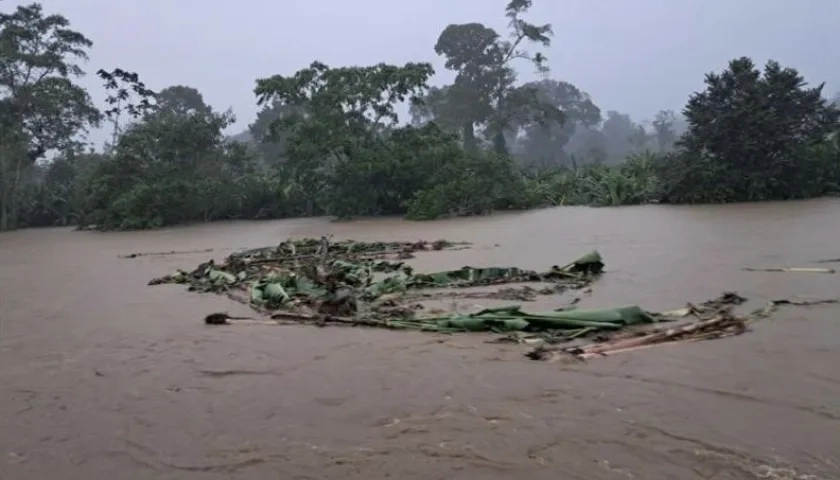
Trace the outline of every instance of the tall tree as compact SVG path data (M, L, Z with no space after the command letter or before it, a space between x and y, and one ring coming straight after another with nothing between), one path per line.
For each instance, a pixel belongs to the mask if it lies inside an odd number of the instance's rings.
M200 93L194 88L180 85L163 89L156 96L156 105L143 110L141 117L122 131L117 143L111 151L111 160L99 165L88 192L90 217L88 221L104 228L150 228L197 220L206 221L229 216L225 209L236 202L228 197L237 193L234 186L241 178L243 169L240 145L228 145L222 131L235 120L230 112L216 112L204 102Z
M823 84L809 88L804 79L795 69L783 67L775 61L769 61L762 71L746 56L731 61L724 72L706 74L706 90L692 94L683 112L690 127L680 142L681 151L667 167L663 175L669 188L665 195L669 200L689 202L740 201L799 198L823 194L826 184L836 182L836 167L815 160L811 153L815 146L824 144L827 138L838 129L840 111L822 96Z
M607 139L602 130L597 127L578 127L563 150L569 156L573 166L585 163L594 163L599 164L606 163L608 159L607 146Z
M673 111L669 110L661 110L656 115L652 123L654 134L659 152L663 153L672 149L677 139L677 135L675 129L676 117Z
M522 86L527 89L532 89L537 92L538 100L543 104L551 106L564 113L564 122L538 123L530 122L520 126L525 131L521 144L522 149L520 153L529 164L542 167L555 166L564 160L564 148L578 128L591 128L601 123L601 111L594 103L589 95L571 84L566 82L550 79L528 83Z
M108 149L116 145L126 121L136 120L155 108L154 98L156 94L141 82L137 73L124 70L120 68L116 68L111 71L101 69L97 71L97 76L104 81L103 86L107 93L105 101L108 107L104 112L105 116L112 125L112 139Z
M306 110L301 107L293 107L277 100L264 104L257 114L255 121L249 125L248 132L253 140L256 148L267 165L278 165L284 163L286 156L286 144L288 132L284 127L284 120L302 114Z
M287 160L286 167L306 204L306 214L313 214L324 186L331 179L335 180L334 200L328 202L334 207L344 207L363 192L372 194L372 190L355 183L355 176L331 176L334 171L358 172L357 166L369 162L361 170L376 170L381 157L373 154L385 133L396 126L399 121L395 106L404 101L416 103L419 97L426 92L428 79L435 73L432 66L426 63L408 63L402 66L379 64L375 66L331 68L321 62L313 62L310 66L288 77L279 75L258 80L255 90L260 105L276 104L292 109L291 114L278 120L280 128L287 133L286 150ZM346 196L344 188L353 190L352 196Z
M50 150L69 147L88 126L99 122L100 114L92 104L86 91L73 81L85 74L77 62L85 59L92 42L82 34L70 28L70 20L60 15L47 15L38 3L18 7L13 13L0 13L0 230L13 228L17 222L19 188L27 170Z
M178 117L186 117L194 115L209 115L213 113L212 108L206 104L203 95L196 89L192 87L181 85L173 85L162 90L155 95L155 99L157 104L155 111L156 115L170 115Z
M536 121L560 120L559 112L540 104L534 91L516 86L517 74L513 66L514 61L523 59L530 62L541 72L547 72L546 59L542 53L531 53L521 48L525 41L548 47L551 41L552 29L550 24L536 25L528 22L522 18L532 4L532 0L510 0L506 8L506 16L509 20L510 40L505 40L493 29L478 23L454 24L447 26L440 35L435 46L435 52L446 58L446 68L457 73L454 83L446 92L449 99L444 104L454 120L460 122L464 144L469 149L476 149L475 127L483 127L498 153L508 153L504 134L514 123L525 118L532 118Z
M628 154L638 150L643 147L645 134L643 128L634 122L629 115L614 111L608 111L606 120L604 122L601 129L606 141L605 149L609 162L621 162Z
M473 129L469 128L467 132L463 130L467 124L472 125L477 116L469 99L464 96L472 93L462 89L460 90L454 84L441 87L430 87L427 93L422 100L411 105L410 110L413 125L421 125L433 121L444 131L461 134L464 138L465 143L474 147L476 143Z

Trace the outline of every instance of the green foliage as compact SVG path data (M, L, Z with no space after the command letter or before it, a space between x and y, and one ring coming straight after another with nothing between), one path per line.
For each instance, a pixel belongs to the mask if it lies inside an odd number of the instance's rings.
M427 188L417 191L408 205L407 217L411 219L425 220L449 216L481 215L497 210L524 208L531 206L526 203L526 184L509 157L490 153L468 153L454 158L440 168L430 180Z
M157 106L146 110L143 117L125 130L112 150L110 159L99 166L88 189L89 215L88 221L106 229L150 228L194 221L207 221L232 217L231 205L236 204L243 194L239 180L252 174L247 167L247 152L238 144L225 144L222 130L234 120L229 113L217 113L204 103L197 91L188 87L176 86L162 90L157 96Z
M356 215L389 215L406 213L407 204L418 191L422 191L434 184L438 172L457 161L465 154L454 136L444 133L434 123L420 127L406 127L394 130L376 142L358 158L338 164L329 186L328 212L339 217L348 217Z
M310 67L288 77L278 75L257 81L255 92L260 104L276 103L279 108L291 109L290 115L278 118L270 128L269 139L276 139L277 130L285 132L285 171L295 183L300 185L305 196L306 214L316 214L319 207L345 215L348 200L326 192L332 185L344 190L365 188L364 184L352 184L362 171L376 169L387 149L382 146L388 131L399 122L395 107L397 102L410 101L415 103L427 87L426 82L435 72L429 63L409 63L403 66L381 64L369 67L345 67L333 69L320 62L314 62Z
M550 168L570 163L568 156L563 150L576 131L578 127L592 127L601 123L601 112L588 95L569 83L550 79L525 84L523 88L536 93L538 102L555 108L564 114L564 122L534 122L527 118L514 127L522 130L524 134L519 144L519 155L526 159L531 168Z
M81 224L106 229L140 229L224 219L253 219L324 215L346 218L365 215L402 215L419 220L561 205L615 206L656 202L720 202L805 197L840 193L840 110L822 98L821 87L807 88L799 73L771 62L760 72L749 59L735 59L724 73L707 75L705 91L691 96L682 116L661 110L647 128L624 113L601 110L585 92L566 82L548 78L519 85L516 62L522 60L546 74L545 56L523 50L523 45L549 46L552 26L527 23L523 18L532 0L510 0L505 11L509 28L507 38L479 23L448 25L433 48L456 75L453 84L429 88L434 69L427 63L332 67L316 62L290 76L277 75L257 80L255 92L261 111L245 133L231 140L222 133L234 120L230 112L215 111L195 88L178 84L155 92L140 81L139 74L118 68L98 71L106 96L106 110L100 113L92 106L87 92L72 82L83 73L77 65L92 44L60 15L46 15L37 3L0 17L0 227ZM97 124L104 116L113 124L112 139L102 152L84 148L79 140L88 126ZM397 113L408 103L412 124L403 124Z
M525 41L549 47L552 29L550 24L538 25L529 23L522 18L533 3L529 0L511 0L506 7L511 40L505 40L494 30L479 23L451 24L443 30L435 46L435 52L446 58L445 68L457 72L455 80L448 88L438 90L427 100L428 108L416 114L438 118L446 125L460 125L464 147L473 152L478 148L475 131L476 127L483 128L496 153L505 155L509 153L505 132L526 123L550 124L563 122L564 114L553 104L541 101L536 89L516 85L517 73L513 66L514 61L520 59L529 60L541 73L547 73L546 58L541 53L531 54L520 47Z
M0 230L14 228L18 220L23 181L36 162L51 150L74 148L76 135L85 131L86 126L99 123L100 114L92 105L87 92L72 81L84 73L76 62L87 58L87 51L93 43L82 34L69 28L69 21L61 15L45 15L40 4L19 6L13 13L0 13Z
M655 139L657 144L658 152L663 153L670 151L673 147L677 139L677 135L674 130L674 126L676 122L676 117L673 111L667 110L661 110L656 116L652 123Z
M123 116L127 115L130 119L136 120L155 108L153 101L155 94L152 90L147 89L144 83L139 80L138 74L117 68L110 72L102 69L97 71L97 76L103 80L105 89L108 94L105 101L108 107L103 113L113 126L111 148L115 145L121 132Z
M796 70L783 67L771 60L761 72L748 57L730 61L728 69L721 73L711 73L706 76L706 90L692 95L684 111L690 129L679 142L680 150L663 164L664 199L673 202L724 202L803 198L825 194L837 184L837 157L826 153L823 146L831 135L838 131L840 111L822 97L822 85L810 89Z
M41 177L40 181L31 183L31 200L23 203L24 211L20 212L24 226L73 225L82 222L86 211L87 201L84 190L96 169L107 158L103 155L95 152L84 152L70 149L50 162L32 171L35 176Z
M283 120L293 115L303 114L304 109L285 105L278 101L264 104L258 113L256 118L245 133L250 137L250 141L266 164L276 166L286 161L286 153L285 148L288 137L287 132L282 128Z
M542 176L535 181L531 188L539 192L538 198L543 204L560 205L620 206L647 203L653 200L659 192L660 186L656 172L659 160L656 155L648 153L629 156L625 162L617 165L589 165L581 168L563 169Z

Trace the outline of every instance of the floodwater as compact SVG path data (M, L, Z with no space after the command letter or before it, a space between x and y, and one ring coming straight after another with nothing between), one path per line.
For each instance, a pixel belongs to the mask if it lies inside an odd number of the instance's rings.
M446 269L469 265L516 265L537 269L566 262L596 247L604 255L608 271L581 304L600 307L635 302L651 310L675 308L734 289L756 302L789 296L840 297L840 274L743 272L741 267L820 266L815 260L840 257L840 200L699 207L564 208L426 223L384 219L339 224L317 219L199 225L151 232L106 234L56 229L18 231L0 235L0 479L345 479L349 478L460 479L840 479L840 307L790 307L738 337L644 350L578 364L532 362L523 357L523 346L486 344L483 337L299 326L203 326L203 315L219 310L246 316L251 310L222 296L191 294L179 286L146 287L148 279L242 248L275 244L287 237L333 233L338 238L405 240L445 238L475 242L471 250L422 254L415 262L422 269ZM210 253L120 259L122 253L210 249Z

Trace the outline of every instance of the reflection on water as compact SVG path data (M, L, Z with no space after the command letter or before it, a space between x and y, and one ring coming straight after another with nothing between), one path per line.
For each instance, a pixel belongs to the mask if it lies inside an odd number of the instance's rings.
M471 250L423 254L415 263L426 270L488 265L514 265L536 269L565 262L595 247L605 256L608 272L584 303L591 305L638 303L650 309L671 308L732 289L756 301L793 295L838 296L840 284L836 275L751 273L741 267L812 266L815 260L840 257L840 200L696 207L563 208L423 223L379 219L340 223L317 219L209 224L148 232L102 234L61 229L29 230L0 234L0 478L90 478L97 474L119 474L120 478L340 478L363 473L366 478L559 478L603 479L626 478L796 478L796 471L840 479L840 376L833 368L840 331L839 310L826 307L786 312L738 338L651 350L581 365L527 363L517 346L488 345L475 336L439 336L366 330L267 326L204 328L200 319L210 311L248 312L247 308L216 296L191 294L176 286L146 287L150 278L243 248L275 244L285 238L333 233L337 238L408 240L442 238L475 242ZM211 253L121 259L117 256L135 252L214 249Z

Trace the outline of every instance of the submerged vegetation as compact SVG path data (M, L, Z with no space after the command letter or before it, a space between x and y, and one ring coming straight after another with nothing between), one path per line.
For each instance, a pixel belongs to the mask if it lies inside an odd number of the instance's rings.
M346 218L365 215L404 215L417 220L559 205L613 206L657 202L692 203L807 198L840 192L840 111L823 97L822 86L808 87L798 72L772 61L760 69L748 58L734 59L723 72L707 74L705 90L691 95L681 115L664 110L646 127L615 111L603 112L584 91L551 76L543 49L551 45L552 26L525 20L532 0L510 0L505 10L509 32L500 32L479 23L452 24L444 28L432 49L455 76L450 85L430 86L435 71L428 62L332 67L317 61L293 74L257 79L254 95L262 110L246 132L231 139L222 134L235 118L206 104L198 89L180 84L152 91L136 73L119 68L97 70L107 97L104 112L94 106L90 93L77 83L84 73L80 66L93 44L63 16L46 12L36 3L0 13L0 230L31 226L66 225L95 226L102 229L144 229L189 222L324 215ZM93 149L82 140L89 128L110 127L111 137L102 151ZM521 82L517 72L529 65L544 73L543 81Z
M150 281L150 285L172 283L189 285L190 290L201 292L223 292L264 312L272 312L281 309L307 315L376 316L391 325L391 321L414 319L413 310L422 306L405 304L406 301L464 297L533 299L538 295L551 295L588 286L601 272L604 265L598 252L592 252L564 266L552 266L541 272L512 267L481 268L466 266L456 270L427 273L416 272L405 260L413 257L416 252L461 248L468 248L468 244L443 241L431 242L398 243L345 241L333 243L326 236L319 239L288 240L275 247L261 248L232 254L219 266L212 260L202 264L190 272L181 271ZM505 288L499 291L465 292L461 289L531 282L539 287ZM445 292L429 292L448 288ZM397 306L397 297L403 304Z
M748 322L771 315L782 304L808 305L838 302L834 300L778 300L746 316L733 314L733 308L747 300L732 292L726 292L719 298L673 311L654 313L635 305L593 309L576 308L579 297L555 310L538 312L528 311L518 303L463 312L433 308L434 301L472 298L527 302L545 296L557 296L567 292L585 292L602 274L605 266L599 252L593 251L563 266L551 266L540 272L514 267L462 267L456 270L423 273L415 271L406 261L419 252L469 248L469 244L444 241L403 243L341 241L332 243L328 237L287 240L276 246L253 249L229 255L220 265L211 260L188 272L183 270L150 281L149 285L174 284L188 285L191 291L221 293L250 306L271 320L231 316L222 312L206 315L205 324L220 325L241 322L268 324L302 323L323 326L331 325L362 326L449 334L463 332L491 332L503 335L491 341L535 345L526 355L535 360L549 360L566 356L583 359L663 344L725 337L745 333ZM664 322L681 322L664 328L658 328Z
M427 308L423 301L464 298L475 298L530 301L541 295L552 295L588 287L603 271L604 263L596 250L563 266L552 266L541 272L512 267L463 267L456 270L425 273L417 272L404 261L417 252L461 248L470 248L468 244L443 241L432 242L398 243L341 241L333 244L327 236L319 239L287 240L275 247L260 248L232 254L219 266L212 260L201 264L191 272L182 271L149 281L150 285L173 283L189 285L191 291L224 293L281 322L354 325L444 333L492 331L499 333L534 335L556 342L578 339L600 332L620 330L628 326L653 323L663 319L634 306L599 310L579 310L572 307L549 312L527 312L515 305L462 314ZM205 323L215 325L248 319L217 313L206 316Z

